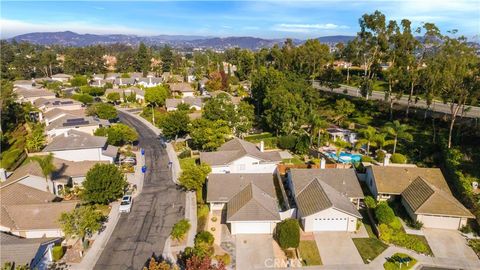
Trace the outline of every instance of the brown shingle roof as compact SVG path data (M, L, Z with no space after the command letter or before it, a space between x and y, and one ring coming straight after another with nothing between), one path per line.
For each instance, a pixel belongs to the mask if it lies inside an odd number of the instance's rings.
M0 235L0 264L3 265L8 262L15 262L16 265L30 265L35 257L39 249L42 244L47 244L53 242L60 241L60 238L47 238L27 239L12 235L2 232Z
M251 183L253 183L264 192L273 197L276 197L275 189L273 183L273 175L270 173L243 173L245 174L237 173L233 174L211 174L208 176L207 189L207 202L227 202L247 186Z
M427 181L430 184L448 193L451 193L447 183L440 169L436 168L403 167L378 166L371 166L371 168L377 189L377 193L392 194L400 194L416 179L420 177Z
M28 204L34 204L45 203L53 201L57 197L49 192L42 191L19 183L16 183L0 188L0 200L2 205Z
M465 217L473 218L474 216L459 202L449 193L445 192L428 183L425 179L418 177L402 192L402 198L416 214L426 214L446 216Z
M193 92L195 91L189 83L169 83L170 89L173 92Z
M53 229L61 228L58 220L62 213L72 211L79 202L73 201L68 202L49 203L18 205L2 205L2 214L1 223L3 227L9 224L10 229L15 230L30 230ZM11 226L12 222L14 226ZM7 222L3 222L7 220Z
M332 207L338 210L359 218L361 218L360 214L353 204L350 202L349 198L321 180L314 179L300 191L296 197L297 206L302 216L305 217L319 212Z
M85 109L75 110L66 110L59 108L55 108L43 114L44 118L48 118L48 119L56 117L60 115L69 115L81 117L86 115L85 113Z
M84 132L73 130L68 130L67 136L61 135L54 137L50 143L43 149L43 152L59 151L66 150L82 149L97 148L104 148L107 142L107 137L93 136Z
M238 138L235 138L225 143L215 152L201 152L200 157L201 161L206 163L212 166L224 165L229 164L234 161L240 158L248 155L259 159L263 161L270 162L278 162L282 160L282 159L278 151L261 152L255 145L249 142L242 140Z
M263 191L254 184L250 183L241 191L234 196L227 204L227 222L236 221L275 221L280 220L278 209L278 204L276 199Z
M291 168L289 173L290 173L296 196L307 185L315 178L320 180L326 183L334 189L350 198L363 198L364 195L357 178L354 169L295 169Z

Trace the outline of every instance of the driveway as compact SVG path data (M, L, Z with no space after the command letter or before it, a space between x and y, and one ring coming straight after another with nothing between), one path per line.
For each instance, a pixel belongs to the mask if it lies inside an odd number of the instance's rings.
M342 264L346 265L355 264L363 264L363 261L358 251L353 242L349 233L345 232L320 232L314 234L315 239L322 261L324 265L333 265Z
M168 158L165 150L160 144L155 133L139 120L119 111L120 121L136 129L139 134L139 146L145 149L145 163L148 168L144 179L143 188L139 196L135 198L131 212L127 214L122 214L113 232L94 269L141 269L150 257L154 254L158 256L162 254L166 240L170 233L173 224L184 217L185 193L178 189L171 179L171 174L168 168Z
M473 250L468 246L466 241L457 230L428 229L424 228L423 230L426 238L430 246L432 251L436 257L441 258L454 258L459 259L478 260L478 258L475 254Z
M236 269L242 270L259 269L264 269L270 265L274 262L273 244L272 242L273 240L272 235L251 234L247 235L236 235Z

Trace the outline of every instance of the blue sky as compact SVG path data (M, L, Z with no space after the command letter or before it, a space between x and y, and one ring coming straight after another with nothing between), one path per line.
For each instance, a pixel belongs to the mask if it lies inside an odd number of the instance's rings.
M252 36L268 38L281 38L285 37L302 38L309 38L328 35L354 35L358 30L358 18L365 13L370 13L377 9L383 12L390 19L400 20L408 17L416 27L423 22L435 22L443 31L458 29L460 34L470 37L478 36L480 32L480 0L405 0L383 1L379 0L319 1L153 1L146 2L134 1L115 2L111 1L98 1L26 2L1 0L0 37L6 38L25 33L44 31L62 31L69 30L80 33L109 34L129 34L144 35L167 34L220 36Z

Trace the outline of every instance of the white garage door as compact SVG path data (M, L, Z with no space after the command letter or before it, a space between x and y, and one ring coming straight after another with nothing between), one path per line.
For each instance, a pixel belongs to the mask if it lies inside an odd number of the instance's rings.
M348 219L349 218L315 218L313 222L313 227L314 231L347 231Z
M270 234L271 232L271 223L269 222L259 222L245 223L241 223L235 222L237 223L232 223L232 234Z
M443 217L435 216L421 215L421 220L426 228L450 229L451 229L455 230L459 228L460 220L460 218L452 217Z

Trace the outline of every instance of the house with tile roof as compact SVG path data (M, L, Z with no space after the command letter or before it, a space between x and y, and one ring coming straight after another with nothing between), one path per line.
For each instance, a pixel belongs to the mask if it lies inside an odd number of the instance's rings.
M116 160L118 153L118 148L107 144L107 137L93 136L87 133L75 130L69 130L69 131L59 136L54 137L51 142L41 151L45 153L52 153L57 158L72 161L107 161L112 163Z
M61 243L62 238L48 238L28 239L20 237L3 232L0 232L0 265L4 266L7 262L19 266L27 265L31 269L47 269L47 267L53 260L52 250L53 246Z
M254 173L250 174L244 173L233 173L231 174L210 174L207 183L207 201L210 207L210 211L226 212L226 222L229 226L230 231L232 235L243 234L272 234L276 225L280 221L279 206L275 191L273 180L273 175L270 173Z
M282 160L281 152L277 151L265 151L262 142L259 147L254 144L238 138L233 138L233 139L225 143L214 152L200 152L200 161L208 164L212 169L212 174L219 173L273 173L278 165Z
M305 232L334 231L356 231L357 220L363 218L358 211L359 202L364 196L358 180L355 173L354 169L291 169L287 174L287 182L294 199L297 217L300 221Z
M469 218L474 218L470 211L463 206L453 195L440 169L438 168L427 168L394 166L377 166L371 165L366 167L366 183L375 198L379 200L400 200L409 215L413 220L422 222L424 227L428 228L451 229L458 229L466 225Z

